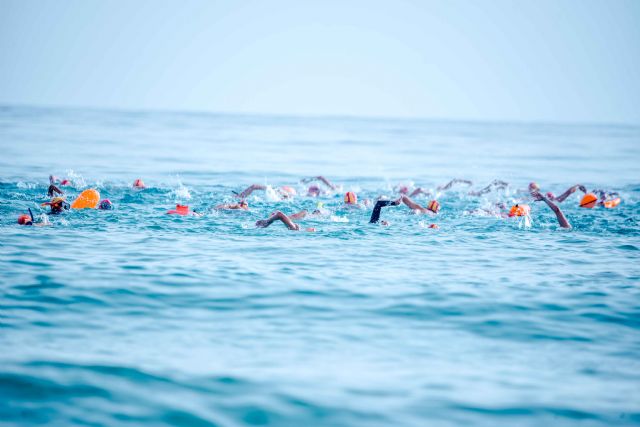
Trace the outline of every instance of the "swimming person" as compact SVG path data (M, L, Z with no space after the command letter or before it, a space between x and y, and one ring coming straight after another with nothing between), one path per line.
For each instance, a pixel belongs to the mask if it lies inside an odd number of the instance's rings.
M62 197L54 197L50 202L46 202L41 204L41 206L50 206L50 214L59 214L66 210L70 210L70 204Z
M287 186L283 186L279 188L274 189L268 185L253 184L237 195L236 196L242 199L244 199L253 193L251 192L258 190L262 190L268 193L273 192L281 199L287 199L292 197L296 195L297 193L293 187Z
M255 223L256 227L261 228L265 228L270 226L274 222L278 220L285 224L289 230L296 231L300 231L300 226L293 221L293 219L303 219L306 215L306 211L302 211L296 214L289 216L280 211L275 211L269 218L264 220L260 220ZM307 228L306 231L312 232L316 230L312 228Z
M249 209L248 204L245 200L242 200L237 203L225 203L217 205L214 209L219 210L247 210Z
M546 193L546 196L549 200L561 203L565 200L578 189L584 193L586 194L587 190L585 186L580 184L576 184L568 189L563 193L559 196L555 197L553 193L549 192Z
M544 201L551 209L555 214L559 223L560 227L570 229L568 228L572 228L571 225L566 218L560 208L546 197L541 194L542 193L536 192L531 193L535 200L540 201Z
M19 216L17 221L19 225L32 226L46 226L51 225L46 216L46 215L42 214L44 219L39 222L35 221L33 214L30 208L28 208L29 215L23 214Z
M476 191L470 191L468 194L472 196L480 196L486 194L495 190L503 190L509 186L509 183L501 180L496 179L488 185L480 190Z
M387 206L398 206L401 202L401 198L393 201L389 200L378 200L373 208L371 217L369 223L377 223L380 221L381 209ZM381 224L385 225L389 225L389 223L385 221L381 221Z
M331 191L336 190L336 186L323 176L314 176L316 177L304 178L300 181L303 183L308 183L316 180L320 181L326 185ZM320 188L320 187L314 184L314 185L309 186L307 193L308 196L313 197L317 197L323 193L327 193Z
M431 200L426 208L413 201L409 196L403 195L397 200L399 200L411 209L417 214L437 214L440 208L440 204L435 200Z

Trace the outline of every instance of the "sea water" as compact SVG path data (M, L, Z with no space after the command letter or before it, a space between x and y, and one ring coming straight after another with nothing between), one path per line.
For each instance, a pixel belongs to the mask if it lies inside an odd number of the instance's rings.
M618 125L465 122L336 117L304 117L12 107L0 110L0 425L345 426L541 426L604 426L640 424L640 178L640 127ZM15 220L29 208L40 218L50 173L73 182L63 189L70 200L85 188L95 188L115 205L113 211L81 210L50 217L51 227L20 227ZM574 229L562 230L546 205L527 199L526 187L531 180L557 195L573 184L619 192L623 201L616 209L580 209L578 193L560 205ZM397 196L397 185L427 188L433 195L415 198L421 205L436 197L443 207L437 216L414 215L407 207L384 208L383 217L391 226L368 225L371 208L343 209L343 192L355 191L361 200ZM259 190L248 198L250 211L216 211L215 205L236 201L234 194L253 184L296 187L298 197L276 202ZM289 231L279 222L263 230L253 225L278 209L288 214L315 208L319 200L331 214L301 221L302 228L314 227L315 233ZM301 178L326 175L339 189L318 198L307 197ZM497 203L524 203L531 204L531 224L492 213ZM468 194L498 178L510 186L476 198ZM190 218L164 214L180 202L204 215ZM436 188L454 178L473 180L472 188L460 183L446 192ZM148 184L143 191L130 188L136 177Z

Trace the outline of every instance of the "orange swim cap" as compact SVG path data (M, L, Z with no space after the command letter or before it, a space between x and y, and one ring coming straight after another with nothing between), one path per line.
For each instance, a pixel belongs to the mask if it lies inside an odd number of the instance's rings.
M430 201L427 207L427 209L437 214L440 209L440 203L435 200L431 200L433 201Z
M144 188L146 187L144 183L141 179L136 179L133 184L133 187L136 188Z
M509 217L520 216L524 216L529 215L530 211L530 207L529 206L525 204L521 205L515 204L517 205L512 206L509 213Z
M26 214L23 214L19 216L17 222L21 225L27 225L33 222L30 216Z
M344 202L347 204L357 204L357 195L353 192L347 192L344 197Z
M617 198L609 200L603 202L604 207L607 208L613 208L619 205L621 201L621 199L620 198Z
M580 207L587 208L593 208L596 206L597 202L598 199L596 195L592 193L587 193L582 199L580 203Z
M439 226L437 224L433 223L431 224L430 224L428 228L437 229L439 229Z

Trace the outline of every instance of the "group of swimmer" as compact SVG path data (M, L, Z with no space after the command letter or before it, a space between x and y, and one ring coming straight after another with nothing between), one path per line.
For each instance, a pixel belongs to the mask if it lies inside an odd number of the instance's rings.
M578 190L584 194L579 206L583 208L594 208L598 206L612 208L617 207L621 200L618 193L601 190L594 190L590 192L581 184L574 185L558 196L548 192L544 194L535 182L531 182L520 198L521 202L514 205L508 210L504 203L496 203L489 209L481 209L486 213L503 217L527 217L531 214L528 200L544 202L556 216L559 225L563 228L572 228L570 223L558 205ZM413 199L419 195L432 196L431 192L420 187L412 188L406 185L399 185L393 189L398 196L392 199L381 196L374 201L366 199L359 202L356 192L349 191L344 194L344 209L373 209L368 223L389 226L389 222L381 219L382 208L405 205L415 214L435 216L440 212L440 203L432 198L424 207ZM59 179L51 174L47 194L50 200L40 205L49 207L48 215L56 215L70 209L91 209L112 210L114 204L108 199L100 199L99 193L95 188L82 191L72 203L67 202L64 192L60 187L72 185L68 179ZM264 191L277 200L290 199L298 195L294 187L287 185L275 188L265 185L253 184L241 192L233 192L238 202L218 204L215 210L249 210L247 199L254 191ZM290 230L302 230L297 222L307 217L323 216L327 212L319 201L317 209L310 213L305 210L288 215L280 211L273 212L268 218L255 222L256 227L265 228L279 220ZM310 184L307 189L306 196L311 197L334 194L339 188L323 176L301 179L301 183ZM471 196L481 196L493 191L508 188L507 182L496 180L479 190L467 192ZM40 221L36 221L30 209L28 214L23 214L18 217L18 223L22 225L51 225L46 216ZM197 216L203 215L191 210L185 205L178 204L175 209L167 211L168 215ZM446 184L435 188L439 192L449 190L456 184L473 185L470 180L454 179ZM137 179L132 183L132 188L140 191L147 188L141 179ZM312 232L316 230L310 226L304 230ZM437 224L431 224L428 228L438 228Z

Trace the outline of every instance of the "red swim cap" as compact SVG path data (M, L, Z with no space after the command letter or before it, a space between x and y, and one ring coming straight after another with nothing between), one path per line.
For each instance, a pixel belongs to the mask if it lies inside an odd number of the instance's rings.
M167 211L167 214L175 214L184 216L190 214L189 208L187 205L183 205L177 204L175 210L171 210Z
M136 179L133 184L133 187L136 188L145 188L145 186L144 182L140 179Z
M32 223L32 220L30 216L26 214L23 214L19 216L17 222L21 225L28 225Z

